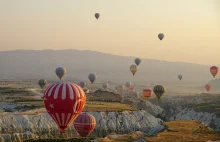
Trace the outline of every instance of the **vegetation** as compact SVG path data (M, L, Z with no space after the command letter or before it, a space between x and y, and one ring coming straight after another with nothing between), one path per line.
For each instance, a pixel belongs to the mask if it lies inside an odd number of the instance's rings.
M213 130L207 126L198 121L193 121L182 120L178 121L173 121L164 123L164 124L167 128L167 131L163 132L157 134L156 137L147 137L146 140L150 142L163 141L168 141L188 142L205 142L210 140L214 141L216 140L220 140L220 132L217 132Z

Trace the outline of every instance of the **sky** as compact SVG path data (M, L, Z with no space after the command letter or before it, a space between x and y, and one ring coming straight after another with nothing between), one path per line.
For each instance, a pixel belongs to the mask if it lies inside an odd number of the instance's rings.
M124 56L131 56L149 59L163 60L177 62L184 62L213 65L220 64L220 0L64 0L0 0L0 51L22 49L35 50L52 49L56 50L65 49L90 50ZM156 36L161 32L165 34L165 38L161 41ZM100 13L100 17L97 21L94 16L96 12Z

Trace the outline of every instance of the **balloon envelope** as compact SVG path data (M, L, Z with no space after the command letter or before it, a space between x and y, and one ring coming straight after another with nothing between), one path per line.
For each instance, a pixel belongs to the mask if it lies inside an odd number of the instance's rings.
M138 92L137 91L133 91L132 94L134 96L137 98L139 98L140 97Z
M137 65L134 65L134 64L130 66L130 71L132 72L133 76L134 76L138 69Z
M182 75L178 75L179 80L182 80Z
M161 41L162 39L163 41L164 35L163 33L159 33L158 36L158 37Z
M153 92L151 89L145 89L144 88L143 93L142 99L144 100L148 100L151 96Z
M85 88L86 86L86 82L85 81L81 81L83 82L79 82L81 83L79 84L81 88Z
M135 62L137 66L141 63L141 59L140 58L137 58L136 57Z
M104 89L107 89L109 85L108 83L103 83L102 86Z
M75 84L68 82L61 82L59 83L53 84L48 87L44 93L44 104L46 109L49 114L60 128L60 130L63 130L69 126L82 111L84 107L86 101L86 97L84 92L81 87Z
M122 93L123 92L125 87L123 85L120 85L116 86L115 90L116 89L118 93Z
M96 125L96 121L94 117L95 116L93 116L90 114L82 112L75 120L73 123L74 126L76 130L80 135L81 137L85 137L89 135L94 129Z
M130 94L131 93L136 89L134 87L130 87L129 90Z
M59 78L61 80L66 73L66 69L62 67L58 67L55 72L56 74Z
M218 71L218 67L214 66L213 65L210 69L210 71L214 78L215 78L216 74L217 76Z
M131 86L131 82L126 82L125 86L128 88L132 87Z
M40 79L38 82L38 83L42 90L44 88L47 83L47 80L43 79Z
M161 85L156 85L153 90L155 95L156 95L158 99L159 101L161 97L165 92L165 88Z
M205 87L208 93L210 91L211 87L210 85L206 85Z
M91 75L90 73L88 77L92 84L96 79L97 77L95 74L91 73Z
M99 19L100 15L99 13L95 13L96 20L97 19Z

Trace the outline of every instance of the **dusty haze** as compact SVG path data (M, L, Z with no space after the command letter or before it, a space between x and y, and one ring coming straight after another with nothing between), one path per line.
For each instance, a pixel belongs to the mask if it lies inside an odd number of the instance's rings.
M143 58L186 62L204 64L220 64L220 58L219 54L220 50L220 4L219 0L140 0L94 0L90 1L86 0L67 0L63 1L59 0L21 0L17 1L7 0L0 0L0 50L29 49L27 50L54 49L69 49L90 50L126 56L135 56ZM162 42L158 40L157 35L160 31L165 34L165 38ZM97 11L101 14L100 19L96 20L94 15Z

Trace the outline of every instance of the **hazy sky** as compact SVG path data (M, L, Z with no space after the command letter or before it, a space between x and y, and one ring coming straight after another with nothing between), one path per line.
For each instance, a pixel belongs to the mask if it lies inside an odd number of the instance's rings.
M134 56L144 58L174 61L178 61L205 64L220 64L220 0L0 0L0 50L31 49L39 50L44 49L68 49L91 50L126 56ZM161 43L157 37L158 32L163 32L166 36ZM96 12L100 12L100 19L96 20L94 16Z

